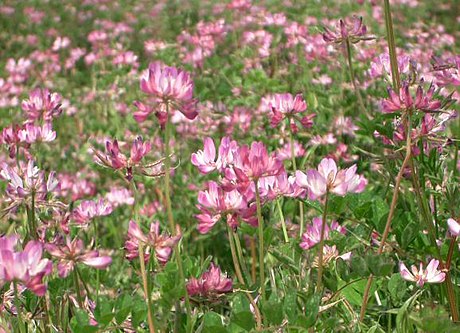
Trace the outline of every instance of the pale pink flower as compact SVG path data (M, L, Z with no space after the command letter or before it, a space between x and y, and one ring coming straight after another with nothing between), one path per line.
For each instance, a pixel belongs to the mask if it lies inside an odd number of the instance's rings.
M335 31L331 30L326 27L324 29L323 38L325 42L341 43L348 39L352 43L356 43L360 41L370 39L366 37L367 29L363 22L362 17L353 16L351 19L344 20L340 19L336 24Z
M97 269L106 269L111 263L113 259L109 256L101 256L97 250L88 250L84 248L83 240L76 238L72 240L68 236L65 244L45 244L45 248L50 255L60 260L57 266L59 277L63 278L67 277L69 273L73 271L76 264L81 263Z
M159 62L150 63L148 70L144 71L141 77L140 87L143 92L152 96L155 100L152 104L157 104L156 115L160 121L160 124L163 126L170 115L168 115L168 107L170 112L177 110L183 113L185 117L192 120L198 115L195 106L196 102L193 98L193 91L194 85L189 73L185 71L172 67L167 66ZM136 104L140 109L139 113L134 114L135 119L140 122L146 119L146 114L154 110L146 107L141 103Z
M425 93L421 84L418 85L414 99L411 94L409 85L406 81L399 90L399 95L394 92L392 88L388 88L389 97L382 102L382 110L386 113L393 113L393 112L409 110L428 112L436 112L440 111L441 105L441 101L434 99L433 96L436 88L431 84L427 92Z
M149 261L152 250L157 261L163 265L167 263L171 257L172 251L176 244L178 243L182 236L179 226L177 226L176 235L172 236L165 234L160 234L160 222L151 223L150 227L150 231L146 234L143 233L138 224L131 220L129 223L127 239L125 243L126 257L129 260L133 260L139 256L139 241L144 245L144 258L147 263Z
M220 268L212 263L211 262L210 268L205 272L198 279L193 277L188 280L186 287L188 293L190 297L198 297L205 298L211 300L215 300L221 296L226 293L232 292L233 285L233 281L221 272Z
M29 241L23 251L17 252L14 249L17 244L18 236L0 237L0 285L3 285L7 282L17 282L22 284L38 296L43 296L46 291L46 285L42 280L44 276L50 274L52 269L52 264L50 260L46 259L42 259L43 248L42 244L36 241Z
M62 113L61 105L61 101L62 97L56 93L51 93L46 89L35 89L29 94L29 99L22 102L22 108L27 114L27 122L31 123L38 120L42 118L46 122L52 121L53 118L57 116Z
M455 220L453 218L449 218L447 222L449 231L452 236L454 236L458 237L460 234L460 224Z
M415 282L419 287L423 287L425 283L440 283L444 282L446 274L438 269L439 261L433 258L429 263L425 270L423 269L423 265L421 262L418 270L415 265L411 265L411 270L410 272L403 262L400 262L399 267L402 278L408 281Z
M358 193L363 191L368 181L362 176L356 174L357 167L355 164L349 168L341 170L338 170L335 161L329 158L324 158L320 163L317 170L308 170L306 174L301 171L296 171L296 176L297 184L302 187L308 189L310 199L314 200L324 195L328 192L343 196L347 193Z
M93 219L97 217L106 216L111 214L113 210L112 206L109 202L101 198L96 201L88 200L83 201L72 211L72 219L78 224L82 226L87 226L89 222Z
M283 94L276 94L264 102L271 111L271 126L274 127L278 126L284 119L289 119L290 128L296 133L298 130L296 123L297 120L303 127L308 128L312 126L313 122L312 120L315 116L315 114L311 114L306 116L300 117L299 114L304 112L308 109L306 103L301 94L297 94L295 97L288 93Z
M306 231L302 236L300 247L306 250L309 249L320 242L321 231L322 223L322 217L316 217L312 219L312 224L307 225ZM324 236L324 240L329 239L329 236L332 231L337 231L343 234L346 234L346 229L340 226L336 221L332 221L330 225L326 224L325 229Z
M201 173L206 174L216 169L220 171L232 164L234 159L234 155L238 149L237 142L232 140L228 137L224 137L221 141L219 148L219 155L216 160L216 150L214 142L211 138L204 138L204 149L192 154L191 161L193 165L197 166Z

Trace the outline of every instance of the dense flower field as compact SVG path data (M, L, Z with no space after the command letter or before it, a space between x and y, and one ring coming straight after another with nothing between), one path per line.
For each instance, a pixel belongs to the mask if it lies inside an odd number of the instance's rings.
M233 333L252 332L459 332L460 273L459 269L460 201L459 118L457 101L460 97L459 7L457 1L403 0L225 0L124 0L4 0L0 7L0 332L140 332Z

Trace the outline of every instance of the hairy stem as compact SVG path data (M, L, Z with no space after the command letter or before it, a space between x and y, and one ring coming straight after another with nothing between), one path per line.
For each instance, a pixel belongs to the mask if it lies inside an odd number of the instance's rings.
M286 225L284 216L281 205L280 200L279 198L277 201L276 199L276 203L278 210L279 216L281 221L284 238L284 239L286 243L289 243L289 239L288 237Z
M396 178L395 185L391 202L390 208L385 227L379 247L377 252L378 256L382 254L386 241L388 237L392 221L396 208L400 185L404 174L405 169L408 164L411 157L412 142L411 139L411 121L410 116L411 115L407 114L406 123L406 150L405 157ZM368 279L366 287L364 293L363 298L363 302L360 313L360 321L362 322L364 318L369 298L369 293L372 285L373 279L373 275L371 274Z
M233 231L232 230L235 243L239 261L243 271L245 277L246 277L250 284L254 283L253 282L250 275L247 267L245 263L244 262L242 249L240 239L238 233L235 231Z
M18 290L16 281L13 281L14 295L14 303L16 308L17 318L19 328L19 332L21 333L26 332L26 329L25 324L22 319L22 314L21 310Z
M297 171L297 167L295 155L294 138L293 132L288 119L287 124L289 126L290 132L290 143L291 157L292 165L294 173ZM299 220L300 228L299 235L302 236L304 229L304 211L303 202L299 200L299 216L300 222ZM284 223L284 219L283 217L283 221ZM287 240L286 236L285 234L285 237Z
M164 188L166 207L167 213L170 229L171 234L176 235L177 233L176 227L172 211L170 188L170 180L171 158L170 143L171 131L171 127L169 111L169 105L167 105L168 118L165 125L165 136L164 140L165 150L165 158L164 163L165 167ZM174 248L176 262L177 264L179 276L182 282L184 282L185 278L179 244L176 244ZM189 296L187 292L185 292L184 296L187 315L187 333L192 331L191 323L192 315Z
M234 232L232 231L230 226L227 226L228 236L230 245L231 253L237 278L241 285L245 286L245 282L242 274L239 261L236 252L235 247ZM261 314L259 309L256 303L250 294L246 293L249 301L254 309L256 319L257 329L259 332L262 328L262 323Z
M257 210L258 226L259 248L259 268L261 295L262 298L265 299L265 277L264 256L265 253L264 248L264 230L263 219L261 209L261 202L260 195L258 187L258 181L255 181L256 203Z
M319 251L318 256L318 265L317 280L316 293L320 293L322 289L323 264L324 237L325 231L325 230L327 223L327 210L328 206L329 192L327 191L326 193L324 209L323 212L321 229L319 246L318 251Z
M77 270L74 267L73 273L74 281L77 297L77 301L80 308L81 309L83 309L83 303L80 286L78 274Z
M362 113L365 114L367 113L361 93L357 85L353 66L350 41L347 39L345 39L347 58L348 67L352 84L356 94L358 101L358 103Z
M399 91L400 85L400 80L398 64L397 60L396 47L394 35L393 24L390 6L389 0L384 0L384 11L386 28L387 36L387 41L389 49L390 62L392 75L393 88L397 91Z
M453 322L459 322L459 316L456 299L450 270L453 256L454 250L457 246L457 237L453 237L450 242L448 253L446 261L445 267L447 271L445 281L450 308Z

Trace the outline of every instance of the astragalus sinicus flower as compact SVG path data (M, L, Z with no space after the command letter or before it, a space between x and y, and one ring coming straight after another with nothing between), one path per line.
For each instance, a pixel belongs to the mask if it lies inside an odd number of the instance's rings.
M186 285L187 293L192 297L198 297L207 299L212 301L217 299L223 295L232 291L233 285L233 281L221 272L220 268L212 263L208 271L204 272L201 277L197 278L190 278Z
M417 86L415 97L412 97L409 84L405 81L397 94L392 88L388 88L389 98L382 101L382 108L383 112L388 113L411 111L434 112L439 112L442 104L441 101L434 99L435 86L432 83L426 92L425 92L422 86L423 82Z
M146 162L142 162L145 156L151 151L152 147L149 141L144 142L141 136L138 136L132 143L129 157L121 151L119 143L116 139L112 141L107 140L105 145L106 151L105 153L99 151L93 148L96 163L104 167L110 168L114 170L121 170L125 172L125 177L128 181L132 180L133 176L136 172L144 176L155 177L163 175L165 173L161 170L163 159L150 163Z
M143 243L143 248L145 252L144 257L145 261L148 262L150 258L150 253L153 252L156 259L162 265L166 264L170 259L173 249L182 237L181 231L179 226L176 226L176 235L172 236L165 234L160 234L160 222L151 223L149 232L146 234L143 233L138 224L131 220L129 223L127 239L125 243L126 257L129 260L133 260L139 256L139 242Z
M301 94L294 96L288 93L282 94L275 94L263 102L269 108L271 125L273 127L278 126L283 120L288 119L291 129L295 134L298 130L296 121L300 123L304 128L308 128L312 126L315 114L301 116L299 115L307 110L307 105Z
M140 85L141 90L152 97L151 104L156 107L147 106L140 102L134 102L138 110L133 117L139 122L144 122L150 113L154 112L163 127L167 120L172 115L167 113L177 110L184 114L185 117L192 120L197 116L196 106L196 102L193 98L193 92L194 84L188 72L172 67L167 66L158 61L150 64L148 70L144 71L141 76Z
M46 259L42 259L43 247L41 243L36 241L29 241L23 251L16 252L15 249L19 239L17 235L5 236L0 238L0 286L2 286L7 282L16 282L21 284L34 293L39 296L43 296L46 291L46 284L42 281L44 276L50 274L52 269L52 264L50 260Z
M80 263L98 269L106 269L111 263L113 259L109 256L101 256L98 250L89 250L85 249L83 241L77 238L72 240L67 236L65 244L52 244L54 243L45 244L45 248L50 255L58 259L59 261L57 266L59 277L64 278L68 276L73 271L76 264Z
M444 282L446 274L438 269L439 261L433 258L429 263L425 270L423 267L423 263L420 263L419 269L414 265L411 266L411 270L410 272L403 262L400 262L399 267L402 278L408 281L415 282L419 287L423 287L425 283L440 283Z
M27 122L32 123L36 121L41 119L47 122L52 121L54 117L58 116L62 112L61 105L61 101L62 97L56 93L52 93L47 89L35 89L29 94L29 99L22 101L22 109L26 112L27 116Z
M298 185L308 189L309 199L314 200L321 197L329 192L343 197L346 193L358 193L363 191L368 181L362 176L356 174L357 167L355 164L349 168L341 170L338 170L335 161L329 158L324 158L320 163L317 170L308 170L306 174L301 171L296 171L296 180Z
M352 43L356 43L362 40L368 40L374 38L366 36L367 30L366 26L363 23L362 17L353 16L351 19L341 19L337 22L335 27L335 31L328 28L324 27L325 32L323 33L323 37L324 41L329 42L340 44L347 40L348 40Z
M322 225L322 217L316 217L312 219L312 224L307 225L306 231L302 236L301 240L300 247L306 250L314 246L320 242L321 229ZM329 236L332 231L336 231L345 234L346 232L345 228L341 227L336 221L332 221L330 225L326 224L324 234L324 239L327 240Z
M34 161L30 160L26 165L20 165L20 169L3 164L0 173L0 177L9 182L6 189L6 201L9 205L3 210L7 213L14 210L21 205L26 205L29 209L33 205L35 209L47 207L50 208L63 208L65 205L49 197L58 190L59 184L55 172L50 172L47 179L45 176L45 172L40 170L35 166Z
M100 197L97 201L89 200L85 200L80 203L72 212L71 218L80 226L86 227L92 219L102 216L107 216L111 214L113 210L113 206L106 200Z

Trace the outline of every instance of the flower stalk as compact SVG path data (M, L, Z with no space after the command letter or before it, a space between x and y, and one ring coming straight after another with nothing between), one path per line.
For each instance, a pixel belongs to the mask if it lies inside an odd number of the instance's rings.
M261 209L261 202L260 195L258 187L258 182L256 179L255 183L256 201L257 212L258 224L259 249L259 273L261 293L261 297L265 300L265 277L264 256L265 253L264 248L264 232L263 219Z
M363 114L366 114L366 110L362 96L360 91L357 85L356 80L352 59L352 51L350 42L348 38L347 39L346 37L345 42L347 57L347 62L350 75L350 78L357 97L359 106Z
M322 219L321 231L320 236L320 240L318 250L319 251L318 256L318 265L317 280L316 293L320 293L322 289L323 264L323 260L324 240L325 230L327 223L327 213L329 197L329 191L327 191L325 195L325 201Z
M19 331L21 333L26 332L26 328L25 324L22 319L22 314L20 306L19 294L18 291L17 282L15 281L13 281L14 295L14 301L16 309L17 317L18 321Z

